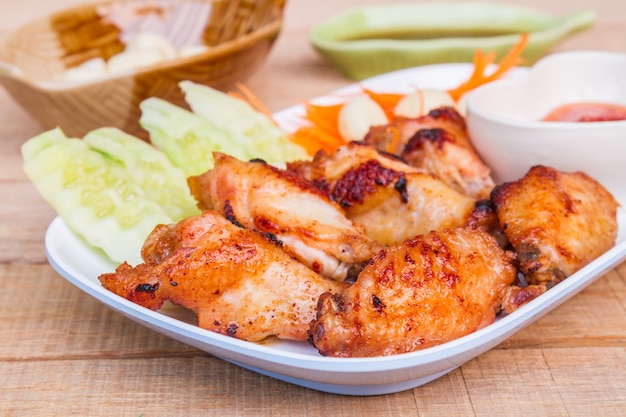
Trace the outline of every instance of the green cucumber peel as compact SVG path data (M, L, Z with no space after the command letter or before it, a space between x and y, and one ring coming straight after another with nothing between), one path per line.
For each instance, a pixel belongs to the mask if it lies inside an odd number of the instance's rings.
M290 141L288 133L283 129L275 124L268 116L254 108L244 101L210 87L189 81L182 81L179 85L184 94L186 102L194 113L206 119L230 136L245 138L245 147L248 158L260 158L272 163L279 163L308 158L306 151L298 145Z
M140 125L149 132L151 142L158 148L165 153L172 163L183 170L187 176L200 175L213 167L213 151L226 153L238 158L246 160L250 156L244 151L245 138L238 136L229 136L219 129L208 120L180 107L158 98L148 98L140 104L142 114L140 118Z
M46 202L52 206L72 231L83 239L91 246L102 250L112 261L120 263L126 261L131 264L141 263L140 251L146 238L157 224L169 224L173 221L158 204L148 199L140 186L130 179L127 170L114 159L93 149L81 139L67 138L59 128L43 133L28 140L22 147L22 153L24 160L23 170Z
M147 198L157 203L176 222L190 216L200 214L196 201L190 193L187 184L187 178L183 170L173 165L164 153L148 143L134 136L115 128L106 127L89 132L83 139L89 146L113 159L125 168L130 178L142 188Z

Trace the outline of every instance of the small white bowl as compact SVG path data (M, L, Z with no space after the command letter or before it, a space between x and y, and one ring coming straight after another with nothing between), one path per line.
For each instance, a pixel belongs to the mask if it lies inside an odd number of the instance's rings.
M504 79L487 84L470 93L467 100L467 119L468 131L479 154L491 168L496 182L512 181L521 177L534 165L547 165L566 172L582 171L593 177L609 190L622 205L626 207L626 121L590 122L549 122L541 120L550 112L563 104L586 102L610 103L626 107L626 54L596 51L557 52L542 59L524 76L514 79Z

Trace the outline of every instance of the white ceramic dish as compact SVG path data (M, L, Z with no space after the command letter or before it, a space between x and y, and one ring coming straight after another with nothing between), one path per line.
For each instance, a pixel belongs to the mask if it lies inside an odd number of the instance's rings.
M609 103L626 106L626 54L598 51L575 51L557 53L542 59L534 65L528 75L514 79L499 80L480 87L469 94L467 101L467 123L470 136L480 155L491 168L496 182L510 181L519 178L534 164L543 164L568 172L579 170L587 173L602 183L622 204L626 204L626 121L584 123L576 122L549 122L541 121L547 114L561 105L584 102Z
M401 355L370 358L329 358L320 356L314 348L303 342L274 341L263 343L246 342L201 329L191 321L187 321L185 311L173 306L154 312L122 298L102 288L97 278L101 273L112 271L116 266L75 236L60 218L53 220L46 233L45 244L50 264L66 279L80 289L116 311L156 331L248 369L285 381L317 390L346 395L377 395L397 392L417 387L442 376L490 349L567 300L621 261L626 257L625 213L620 213L620 231L617 245L596 260L549 291L510 315L498 318L495 323L479 331L440 346ZM438 88L452 87L466 78L471 70L470 64L446 64L399 71L370 79L364 82L368 87L389 91L401 91L418 86ZM298 114L302 107L295 106L275 115L286 126L295 127L299 122ZM359 90L355 85L340 91L347 94Z

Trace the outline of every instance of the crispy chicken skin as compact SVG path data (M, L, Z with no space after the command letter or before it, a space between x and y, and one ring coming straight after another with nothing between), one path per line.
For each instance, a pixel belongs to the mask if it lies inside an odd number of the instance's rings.
M612 247L617 235L617 209L619 204L607 190L593 179L581 172L564 173L550 167L534 166L519 180L501 184L493 190L490 202L496 214L499 229L504 237L501 244L511 245L518 257L520 275L515 283L508 288L501 307L505 312L511 313L568 277Z
M378 152L372 145L356 142L352 142L340 148L332 154L318 153L310 163L289 164L288 169L295 170L303 174L344 208L348 218L365 229L368 236L380 243L387 245L399 244L404 240L434 230L464 225L474 208L476 200L453 189L432 175L408 165L395 157Z
M459 140L459 136L455 135L448 131L440 128L420 129L409 141L400 154L410 165L421 168L439 178L452 188L467 195L480 199L487 198L495 185L490 175L490 170L480 159L468 141Z
M370 161L376 161L378 165L388 170L402 173L419 172L424 172L423 170L409 165L397 155L390 154L379 150L373 145L365 142L356 142L352 141L338 148L330 154L322 150L318 151L311 161L300 161L290 162L286 165L288 170L296 173L314 184L319 188L326 191L349 171L354 169L354 167Z
M492 199L501 228L518 255L520 269L529 285L525 290L513 289L512 294L518 300L512 299L507 310L514 309L574 273L612 247L617 235L617 210L619 205L612 195L596 181L583 172L565 173L546 166L533 166L523 178L497 186L492 193Z
M388 149L393 140L398 144L391 152L400 156L410 165L416 167L432 174L457 191L478 199L488 198L490 192L495 185L490 175L490 169L482 161L474 149L467 133L465 121L461 115L452 107L442 107L433 110L426 115L416 118L396 117L388 125L372 127L364 139L365 143L372 143L380 149Z
M423 173L413 173L402 175L380 171L378 166L364 165L344 177L343 182L358 181L362 178L366 178L364 184L371 186L371 192L364 193L361 198L354 201L346 209L347 216L355 223L362 226L370 237L383 244L394 245L420 234L435 230L460 226L466 223L475 206L475 201L471 198L455 191L431 175ZM391 181L379 180L381 179L391 178Z
M522 306L543 294L548 290L547 284L535 284L522 286L515 284L508 287L501 306L501 309L507 313L511 313L518 309Z
M141 257L146 264L154 266L162 262L170 256L177 250L184 247L192 247L206 233L215 227L216 222L212 220L209 214L199 216L193 216L185 219L177 224L161 224L157 225L146 239L141 250Z
M392 121L387 125L375 126L371 128L364 139L365 142L373 144L379 149L384 149L394 154L400 154L409 141L419 130L439 128L448 131L453 135L457 136L459 141L466 141L469 145L469 139L466 133L466 126L465 119L452 107L443 106L432 110L429 113L419 117L411 118L400 116L394 117ZM399 135L395 148L390 148L390 141L396 133Z
M141 254L150 261L133 267L126 263L121 264L114 273L103 274L98 278L105 288L131 301L157 311L167 299L195 312L200 327L219 333L250 341L259 341L271 335L284 339L306 340L308 327L315 314L316 305L319 295L326 292L338 292L347 285L320 276L292 258L274 242L254 231L240 228L213 211L205 211L202 215L188 218L175 225L158 227L148 239Z
M380 246L368 236L362 228L346 218L344 210L324 193L308 181L290 171L276 168L261 161L244 162L225 154L214 153L215 167L205 173L188 179L190 190L197 200L201 209L211 209L219 212L229 219L245 227L273 234L298 260L324 276L342 281L354 274L370 259Z
M367 357L405 353L437 345L471 333L493 322L507 288L515 278L515 269L512 265L513 254L502 249L491 235L479 229L457 228L431 232L379 252L359 275L355 283L341 292L323 294L318 303L316 319L311 325L309 342L315 346L322 355L340 357Z

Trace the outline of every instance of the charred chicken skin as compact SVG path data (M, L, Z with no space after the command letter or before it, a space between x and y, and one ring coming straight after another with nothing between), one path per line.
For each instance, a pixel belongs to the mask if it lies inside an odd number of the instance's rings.
M416 119L397 117L388 125L372 127L363 141L348 143L330 154L320 150L311 161L291 162L282 170L257 159L245 162L216 151L213 170L188 179L189 187L203 213L175 224L157 226L145 242L141 254L144 262L134 267L126 263L98 278L105 288L144 307L158 311L166 300L194 311L200 327L239 339L258 341L270 336L293 340L308 340L323 356L364 357L399 354L434 346L466 335L492 323L499 312L511 313L583 267L613 246L617 235L617 202L605 188L584 173L564 173L549 167L534 166L523 178L496 186L469 140L464 119L452 108L442 107Z
M188 218L175 225L157 227L147 240L142 253L146 262L133 267L126 263L121 264L114 272L101 275L99 279L103 287L131 301L156 311L167 300L190 309L197 315L199 327L248 341L258 341L273 335L281 339L306 340L309 324L315 316L318 297L325 292L335 293L345 288L346 284L323 278L284 252L276 242L254 231L244 229L231 223L216 212L206 210L202 215Z
M364 139L365 142L373 144L379 149L384 149L394 154L400 154L409 141L419 130L439 128L448 131L459 138L459 141L466 141L469 145L469 139L466 133L466 124L464 118L452 107L445 106L440 108L432 109L429 113L419 117L413 118L401 116L394 117L392 121L387 125L376 126L372 127ZM396 133L399 135L396 141L390 142Z
M456 191L432 175L408 165L398 158L378 152L372 145L352 141L331 154L319 152L310 163L289 164L288 169L300 173L327 193L329 197L343 207L348 218L365 230L369 237L380 243L387 245L399 244L404 240L433 230L460 226L466 223L475 206L475 199Z
M292 172L271 166L262 161L245 162L221 153L214 153L215 167L201 175L189 178L190 190L197 200L201 209L209 209L217 211L229 219L247 228L273 234L298 260L324 276L343 281L359 271L380 247L364 230L346 217L343 208L308 181Z
M491 235L479 229L457 228L431 232L379 252L359 275L356 282L339 293L325 293L319 299L316 319L311 325L309 341L325 356L346 357L363 357L389 355L409 352L440 344L471 333L493 322L507 288L515 278L515 267L511 264L513 254L502 249Z
M410 165L422 168L439 178L452 188L467 195L480 199L487 198L495 185L490 175L490 169L482 163L475 151L467 141L459 141L459 137L442 128L424 129L416 131L400 154Z
M484 164L475 150L467 133L465 121L461 115L452 107L442 107L433 110L426 115L417 118L395 117L389 125L372 127L364 139L365 143L372 143L380 149L390 149L390 143L398 143L390 151L400 156L410 165L432 174L457 191L478 199L488 198L490 192L495 185L490 175L490 169Z

